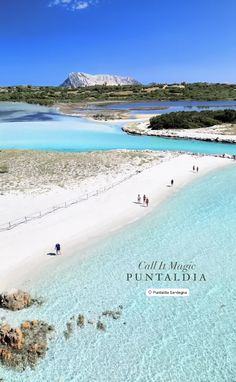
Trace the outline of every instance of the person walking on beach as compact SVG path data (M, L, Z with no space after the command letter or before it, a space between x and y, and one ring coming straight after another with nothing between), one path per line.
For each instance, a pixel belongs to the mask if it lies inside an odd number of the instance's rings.
M171 180L171 186L175 185L174 184L174 180L172 178Z
M61 247L59 243L58 243L55 245L56 255L61 255Z
M146 199L146 207L148 207L149 203L149 199L147 197Z
M199 167L197 167L196 169L197 173L199 171Z
M141 202L141 198L140 194L138 194L137 201L140 205Z
M146 195L144 193L143 198L143 204L145 204L146 200Z
M195 172L195 166L193 166L193 172Z

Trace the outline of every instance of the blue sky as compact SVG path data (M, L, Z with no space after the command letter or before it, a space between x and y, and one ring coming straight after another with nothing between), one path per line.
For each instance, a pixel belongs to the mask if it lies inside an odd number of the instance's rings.
M0 3L0 86L20 84L45 85L57 85L63 82L70 71L82 71L90 73L106 73L132 76L142 82L179 82L183 81L236 82L236 0L69 0L7 0Z

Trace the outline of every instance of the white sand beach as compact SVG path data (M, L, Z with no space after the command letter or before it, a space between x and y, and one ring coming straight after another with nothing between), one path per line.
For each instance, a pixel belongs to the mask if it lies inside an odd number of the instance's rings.
M1 273L0 290L14 287L27 280L31 280L37 273L42 272L44 268L63 261L73 255L80 256L80 250L84 247L116 230L121 228L130 223L145 216L166 199L178 191L187 184L212 170L231 164L233 160L229 159L210 156L202 156L183 154L176 156L176 153L174 157L168 156L168 160L157 163L152 163L151 167L143 170L125 181L105 192L70 207L61 209L44 217L20 225L10 230L0 232ZM13 197L11 193L4 195L4 201L1 205L1 213L6 221L22 217L22 209L27 213L32 211L32 204L35 211L47 209L50 201L52 207L58 198L56 190L51 190L46 199L41 193L35 195L27 194L22 202L22 195L16 196L18 203L12 203ZM148 195L150 203L148 208L136 203L138 193ZM58 241L62 247L62 256L47 256L49 252L54 252L54 246ZM198 174L192 171L193 165L200 167ZM174 187L169 187L171 178L174 179ZM73 199L76 190L70 195ZM108 186L112 179L107 179ZM67 190L67 198L71 193ZM123 168L123 178L125 173Z

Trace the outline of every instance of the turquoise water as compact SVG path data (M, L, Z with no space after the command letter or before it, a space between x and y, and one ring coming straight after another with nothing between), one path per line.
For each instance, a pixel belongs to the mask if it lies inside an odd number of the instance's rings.
M22 103L18 102L0 102L0 122L19 122L42 121L48 121L57 120L61 117L57 110L51 108L33 104Z
M146 149L157 150L184 151L190 151L196 153L221 154L225 153L232 154L236 154L236 145L188 140L179 140L154 137L131 136L126 134L121 131L120 126L109 126L101 124L91 123L84 120L72 121L68 121L32 122L7 123L0 124L0 148L4 149L29 149L54 151L89 151L119 149L133 149L142 150Z
M141 150L148 149L152 150L189 151L196 153L219 154L236 154L236 145L178 139L169 139L154 137L128 135L121 130L122 123L116 124L107 124L91 122L85 120L77 117L69 117L58 114L55 110L41 107L34 105L1 103L0 106L0 149L27 149L55 151L86 151L120 149L130 149Z
M46 358L41 362L35 371L28 370L22 375L2 369L0 374L9 382L60 382L231 382L235 381L236 369L236 333L235 329L236 309L235 258L236 254L235 225L236 195L236 165L215 172L193 183L167 201L162 207L143 219L114 234L94 247L86 249L82 260L75 256L65 264L58 266L41 276L41 281L31 287L31 291L46 298L43 307L34 307L21 312L4 314L12 324L17 325L21 320L36 318L46 320L56 326L56 332L50 344ZM155 281L126 282L126 273L138 272L139 261L150 262L154 260L167 262L174 261L196 264L196 274L205 273L206 282L161 282ZM102 311L115 308L119 305L123 305L122 316L119 320L105 319L108 329L104 332L100 332L90 324L83 329L76 329L68 341L62 336L69 318L82 312L91 319L96 319ZM188 287L190 291L190 298L147 298L145 292L148 287Z

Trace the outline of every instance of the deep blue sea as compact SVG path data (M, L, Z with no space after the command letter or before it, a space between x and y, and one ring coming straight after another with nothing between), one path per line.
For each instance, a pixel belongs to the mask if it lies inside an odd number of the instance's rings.
M141 150L148 149L153 150L190 151L196 153L221 154L225 153L230 154L236 154L236 145L178 139L169 139L156 137L140 136L134 136L128 135L121 130L122 122L115 124L106 124L93 122L77 117L71 117L60 114L55 110L35 105L29 105L21 103L0 103L0 149L27 149L57 151L87 151L121 149L130 149ZM200 104L204 108L208 106L212 108L216 107L221 108L229 107L236 108L236 102L224 101L215 103L209 102L198 103L184 101L180 102L165 103L169 108L160 112L166 112L180 110L186 110L193 107L200 109ZM119 107L129 108L130 105L119 104ZM140 104L139 107L147 105L150 106L150 102L145 104Z
M235 260L236 254L235 233L236 189L236 166L233 165L199 179L165 202L162 207L155 210L143 219L114 234L94 247L88 248L64 263L40 275L40 281L28 287L32 292L45 298L45 305L18 312L4 312L4 317L15 326L25 319L42 319L54 324L56 329L46 357L35 370L28 370L21 374L4 369L0 370L0 375L8 382L171 382L234 382L236 374L236 299ZM172 261L184 264L196 264L195 272L199 275L203 273L207 281L176 282L172 281L126 281L126 274L140 272L137 265L142 261L150 262L154 260L168 264ZM98 331L94 325L88 324L81 330L74 323L74 331L69 339L65 339L63 333L70 318L81 313L95 322L104 310L116 309L119 305L123 306L121 317L117 320L102 317L102 321L106 324L106 332ZM150 298L145 295L146 289L151 287L184 287L190 289L190 297L172 297Z

